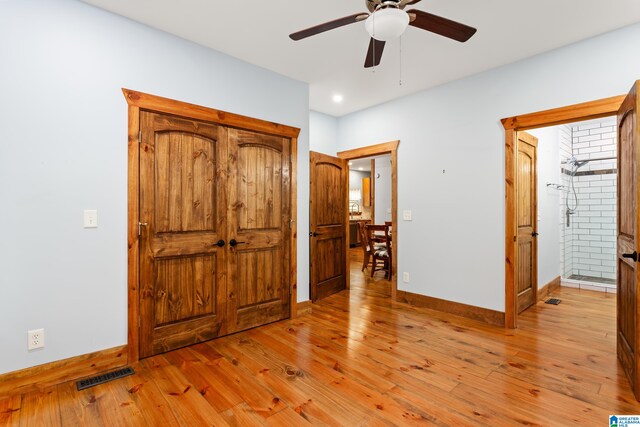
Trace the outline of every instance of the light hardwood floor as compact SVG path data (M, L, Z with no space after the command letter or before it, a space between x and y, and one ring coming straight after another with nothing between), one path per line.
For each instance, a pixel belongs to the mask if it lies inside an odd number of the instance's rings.
M78 392L73 382L21 396L0 398L0 424L16 426L97 426L304 425L308 424L345 426L410 424L511 426L608 425L608 414L640 414L640 405L634 400L615 355L615 295L564 288L552 294L563 301L558 307L539 303L519 317L519 330L507 330L433 311L391 302L388 298L389 286L380 273L372 280L362 272L357 260L351 273L352 288L314 305L312 314L149 358L135 366L136 375Z

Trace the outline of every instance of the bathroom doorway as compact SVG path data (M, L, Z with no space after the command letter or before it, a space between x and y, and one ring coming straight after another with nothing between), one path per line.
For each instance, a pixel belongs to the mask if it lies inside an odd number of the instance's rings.
M501 120L505 128L506 184L505 286L505 325L509 328L517 328L517 293L519 277L519 269L517 239L517 207L518 203L517 162L517 143L518 133L525 130L534 136L549 139L544 133L553 134L559 148L552 153L545 153L551 146L542 142L538 144L538 157L544 160L538 161L539 185L539 208L536 215L538 226L538 246L553 248L552 250L539 250L541 263L538 273L538 300L544 298L555 288L559 286L564 272L574 274L573 270L569 270L562 250L560 238L548 245L543 240L554 236L553 227L560 233L561 218L566 218L566 205L562 211L562 201L566 202L564 190L569 190L569 178L577 162L594 159L594 162L578 163L576 173L583 171L587 163L593 163L594 167L602 166L595 162L595 157L615 157L610 153L601 151L598 145L590 146L591 140L596 141L597 130L591 135L590 129L584 129L592 125L595 130L595 122L586 122L613 116L617 113L625 97L619 96L595 101ZM557 263L557 276L544 270L544 266L549 263L542 257L552 257ZM573 221L574 214L570 213L570 227L588 220L589 214L577 221ZM576 140L576 153L579 157L574 158L573 133L570 123L574 123ZM609 122L605 121L597 128L604 135ZM597 226L594 220L594 225L584 225L580 230L595 230ZM582 210L593 203L583 199ZM565 243L565 252L574 241L570 240ZM577 209L570 198L570 209ZM541 170L542 165L548 166L550 171ZM570 127L550 129L560 125L566 125ZM561 155L560 146L565 146L565 151ZM591 190L584 190L584 194L591 194ZM567 139L563 144L559 143L562 138ZM590 182L594 178L587 178L584 182ZM584 239L590 242L595 237ZM555 158L545 162L544 158ZM614 197L610 203L616 203Z

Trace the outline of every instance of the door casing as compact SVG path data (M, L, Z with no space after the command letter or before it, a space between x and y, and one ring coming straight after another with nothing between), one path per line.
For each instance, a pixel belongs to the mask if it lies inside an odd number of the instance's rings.
M290 254L291 258L290 279L290 296L291 318L295 317L297 310L297 139L301 129L210 108L122 88L123 93L128 104L128 192L127 217L128 263L127 288L128 308L128 337L127 351L129 364L137 362L139 358L139 255L139 172L140 110L145 110L206 121L221 125L255 131L290 138L291 140L291 175L290 198L291 224Z
M528 114L501 119L505 131L505 328L517 329L517 300L518 278L517 274L519 270L517 244L517 184L516 180L517 152L517 132L525 130L599 118L616 115L626 95L622 95Z

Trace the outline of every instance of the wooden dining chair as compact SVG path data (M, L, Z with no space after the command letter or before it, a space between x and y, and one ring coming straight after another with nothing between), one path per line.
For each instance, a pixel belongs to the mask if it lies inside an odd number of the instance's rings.
M392 253L391 242L389 234L389 228L385 225L366 225L365 227L367 236L372 245L372 263L371 276L373 277L374 273L381 270L386 271L385 277L389 279L392 277ZM382 265L378 268L378 262L381 261ZM375 242L379 242L380 246L375 246Z
M365 228L368 222L364 221L360 221L356 224L358 224L358 231L360 239L361 246L363 250L363 263L361 271L365 270L371 262L372 251L373 245L369 241L368 235Z
M389 231L389 236L391 240L392 243L393 241L392 235L393 233L393 229L392 225L393 225L392 221L385 221L385 226L387 226Z

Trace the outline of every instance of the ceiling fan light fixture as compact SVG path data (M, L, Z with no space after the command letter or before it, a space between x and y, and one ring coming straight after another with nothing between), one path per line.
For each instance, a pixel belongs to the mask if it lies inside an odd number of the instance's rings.
M395 7L388 7L377 10L368 17L365 22L365 27L370 36L379 41L390 41L402 35L409 23L410 18L406 12Z

